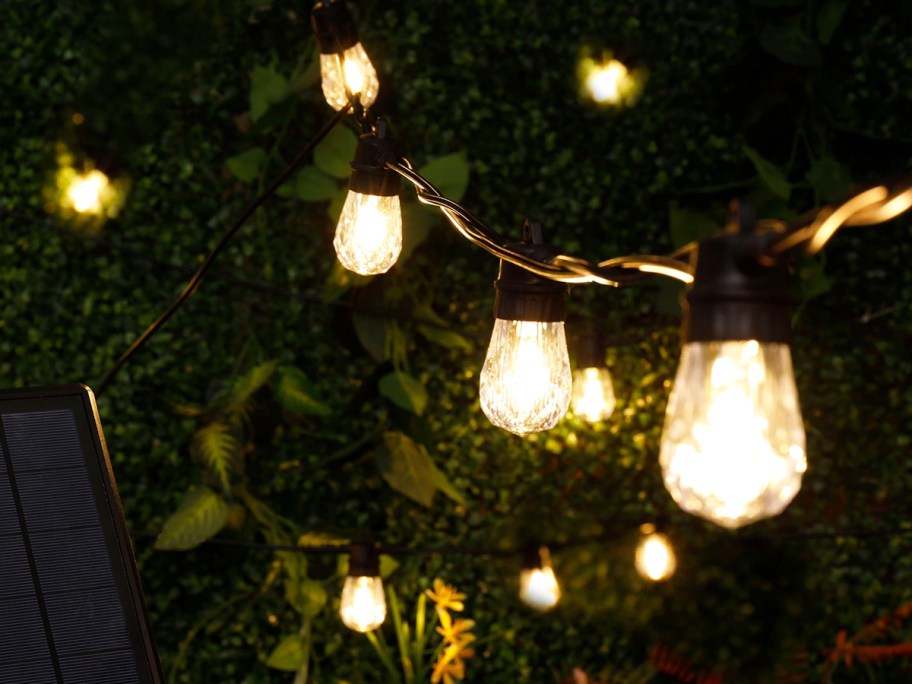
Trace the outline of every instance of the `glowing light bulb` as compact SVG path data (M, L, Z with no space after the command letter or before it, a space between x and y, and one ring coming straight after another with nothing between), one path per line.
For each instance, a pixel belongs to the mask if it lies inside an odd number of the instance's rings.
M359 193L351 190L346 198L335 233L334 246L339 260L345 268L362 275L385 274L395 263L402 249L402 221L399 196L379 196Z
M341 57L338 53L320 55L322 89L327 103L338 111L347 105L351 96L357 95L362 106L367 108L375 102L379 92L379 82L376 71L360 42L342 52Z
M77 213L97 214L102 211L105 196L109 188L110 182L107 176L99 170L93 170L86 174L76 176L66 189L66 198L68 202Z
M545 612L556 606L560 599L561 593L557 580L550 562L550 555L547 547L541 547L535 554L531 555L520 575L520 598L527 605L538 611Z
M344 624L351 629L362 633L371 631L381 626L385 619L387 612L382 580L378 577L362 576L356 577L348 576L346 580L343 589L340 608L340 615Z
M616 401L610 374L607 368L603 367L590 366L585 368L580 368L574 373L572 405L573 412L584 420L593 423L606 419L611 416L616 405Z
M495 324L480 378L480 401L483 412L494 425L521 435L553 428L566 411L570 401L572 381L564 327L567 286L536 275L518 265L501 260L499 277L496 283ZM542 242L541 224L527 220L523 229L523 242L507 245L510 250L535 260L545 262L553 258L554 252Z
M360 542L352 545L349 562L349 572L342 590L340 606L340 616L344 624L351 629L360 632L368 632L377 628L384 622L386 615L386 605L382 581L379 575L379 555L377 547L373 544Z
M519 435L553 428L568 409L570 400L572 380L563 322L522 321L497 319L480 378L480 396L482 410L493 424Z
M347 106L354 95L363 107L368 108L375 102L379 91L377 73L359 39L356 25L343 0L319 0L311 12L312 23L320 54L320 63L323 93L328 103L338 111Z
M601 103L616 103L620 101L628 87L627 82L629 76L627 67L617 60L612 59L606 64L593 66L585 82L587 88L595 101Z
M640 575L649 580L658 582L669 578L674 574L676 567L676 558L674 552L666 535L656 532L654 525L642 525L641 530L643 535L637 547L635 566Z
M684 510L732 529L780 513L799 491L803 474L807 467L804 432L788 344L747 341L692 342L685 345L675 383L667 408L660 458L666 488Z

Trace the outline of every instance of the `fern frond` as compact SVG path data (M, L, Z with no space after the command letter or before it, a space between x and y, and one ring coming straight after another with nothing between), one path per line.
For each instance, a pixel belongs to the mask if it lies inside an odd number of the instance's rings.
M230 424L223 420L217 420L199 429L194 436L192 449L194 454L217 479L225 491L230 490L230 474L238 470L239 463L242 453L242 446Z

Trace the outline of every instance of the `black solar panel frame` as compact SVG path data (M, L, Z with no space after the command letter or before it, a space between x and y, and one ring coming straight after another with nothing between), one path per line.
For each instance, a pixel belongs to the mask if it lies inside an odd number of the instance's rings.
M94 394L88 386L76 384L24 389L0 390L0 435L4 443L4 451L8 450L1 416L16 413L28 413L64 409L72 410L78 435L95 500L98 506L100 522L113 568L114 580L124 612L127 629L142 684L161 684L164 678L151 630L147 610L128 530L104 436ZM10 480L14 481L14 473L9 473Z

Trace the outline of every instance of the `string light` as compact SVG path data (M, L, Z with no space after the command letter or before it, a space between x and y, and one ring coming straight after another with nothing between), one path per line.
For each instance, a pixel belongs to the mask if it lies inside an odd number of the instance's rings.
M351 549L349 564L349 572L344 584L340 604L340 616L344 624L352 630L364 633L378 628L385 620L387 611L382 580L379 575L379 554L376 545L366 544L354 544Z
M111 184L106 174L96 169L84 174L76 175L69 184L65 194L67 202L77 213L86 214L98 214L102 212L106 195Z
M369 108L375 101L379 92L379 82L376 71L358 37L357 28L344 0L322 0L314 6L311 15L313 28L320 54L322 89L328 105L341 111L355 95L362 107Z
M609 418L613 413L616 403L610 372L604 362L604 350L596 333L589 331L581 338L577 355L578 367L573 376L572 409L575 414L587 422L596 423Z
M495 325L480 377L480 396L482 410L493 424L519 435L551 429L566 412L570 400L572 381L564 327L566 286L546 280L510 263L501 261L499 278L496 282ZM523 242L509 247L531 257L544 260L550 257L551 251L543 243L540 223L526 221Z
M787 267L783 264L762 265L761 258L775 235L753 233L753 218L740 213L741 230L702 241L694 252L696 263L695 280L688 293L681 360L666 412L660 455L665 486L682 509L732 529L779 514L798 493L806 467L805 438L790 356L790 299Z
M526 556L524 566L520 576L520 598L523 603L540 612L545 612L555 607L561 598L561 591L551 565L549 549L545 546L530 549Z
M372 275L384 273L394 265L402 249L402 218L399 198L400 180L398 174L385 168L384 160L394 158L392 142L387 136L386 120L380 119L375 132L360 136L353 163L348 192L335 233L334 245L338 259L345 268L362 275Z
M646 579L656 582L665 580L671 577L676 569L676 556L667 536L656 531L655 524L645 524L640 527L641 537L636 550L635 566L640 575Z

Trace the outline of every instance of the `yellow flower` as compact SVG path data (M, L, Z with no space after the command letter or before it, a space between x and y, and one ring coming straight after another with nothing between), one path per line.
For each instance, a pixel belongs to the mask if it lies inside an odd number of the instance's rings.
M475 640L475 636L469 633L476 623L472 620L458 618L454 622L446 611L438 611L441 625L435 630L441 634L446 642L452 644L467 644Z
M457 680L463 680L465 677L465 666L464 659L472 657L475 654L473 649L466 648L464 643L456 643L447 647L440 656L433 671L431 680L432 684L438 684L442 681L445 684L453 684Z
M449 586L439 579L435 579L433 585L433 590L426 590L427 596L437 604L438 614L442 611L451 610L458 612L463 610L464 606L463 602L467 595L458 592L455 587Z

